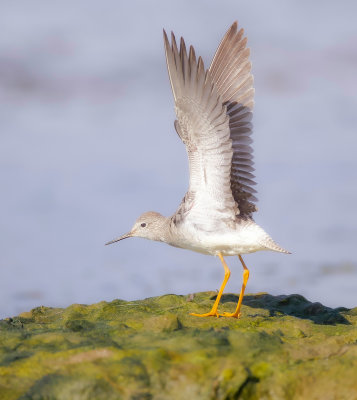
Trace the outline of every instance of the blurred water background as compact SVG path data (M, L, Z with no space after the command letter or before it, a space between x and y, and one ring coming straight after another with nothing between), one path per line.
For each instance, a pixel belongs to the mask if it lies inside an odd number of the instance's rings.
M105 242L129 230L138 215L146 210L156 210L167 216L174 212L188 186L186 151L173 129L174 111L163 51L162 27L184 36L188 44L193 44L208 65L221 38L235 19L245 28L251 50L256 91L254 130L256 172L260 203L256 219L280 244L294 252L291 256L272 253L260 253L245 256L251 271L247 292L267 291L272 294L299 293L329 306L356 306L357 262L356 258L357 148L357 1L261 1L213 0L149 1L41 1L1 2L0 23L0 209L0 317L10 316L39 305L66 306L72 303L90 303L117 298L135 299L168 293L184 294L218 288L224 272L218 259L139 239L131 239L109 247L104 246ZM233 273L226 291L239 292L243 270L235 257L227 259Z

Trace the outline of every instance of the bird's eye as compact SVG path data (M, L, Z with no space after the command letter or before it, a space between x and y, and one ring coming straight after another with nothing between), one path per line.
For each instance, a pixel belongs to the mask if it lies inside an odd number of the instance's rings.
M145 223L141 223L141 227L146 227L147 224Z

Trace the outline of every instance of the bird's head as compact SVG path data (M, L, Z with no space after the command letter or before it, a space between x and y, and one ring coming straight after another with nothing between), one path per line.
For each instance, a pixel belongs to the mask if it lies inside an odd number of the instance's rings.
M151 212L146 212L139 217L134 224L131 230L127 233L105 244L108 245L130 237L139 237L157 241L164 241L166 229L167 218L156 212L149 211Z

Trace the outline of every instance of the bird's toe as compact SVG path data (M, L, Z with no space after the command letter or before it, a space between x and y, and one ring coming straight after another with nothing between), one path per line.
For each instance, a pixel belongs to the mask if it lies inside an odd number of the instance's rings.
M212 316L219 317L219 314L218 313L213 311L213 313L211 310L210 312L202 314L194 313L190 313L190 315L200 317L210 317Z

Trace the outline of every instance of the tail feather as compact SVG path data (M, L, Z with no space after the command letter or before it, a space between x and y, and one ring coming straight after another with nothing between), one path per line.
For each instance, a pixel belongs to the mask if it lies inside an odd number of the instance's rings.
M269 250L278 252L287 254L291 254L292 253L283 248L279 245L272 239L270 237L265 241L264 242L264 246Z
M257 224L251 219L245 223L248 225L246 226L247 232L249 229L252 234L253 234L254 240L259 242L263 249L269 250L273 251L287 254L291 254L291 252L290 252L279 245L278 245L264 229Z

